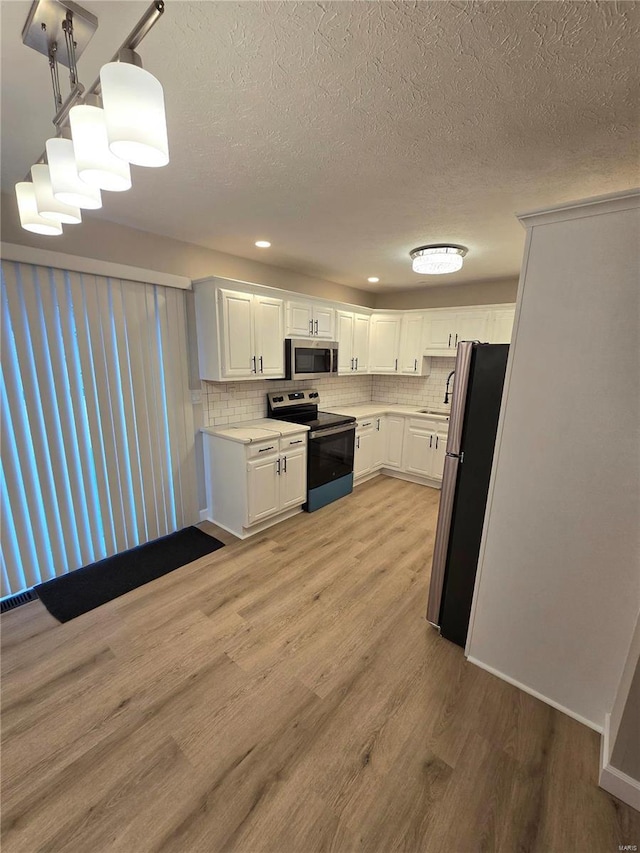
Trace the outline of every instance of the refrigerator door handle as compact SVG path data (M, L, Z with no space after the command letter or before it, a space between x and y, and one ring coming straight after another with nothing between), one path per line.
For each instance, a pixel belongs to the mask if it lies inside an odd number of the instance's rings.
M426 617L432 625L439 626L440 622L440 613L446 565L457 481L459 460L457 456L447 454L445 458L440 502L433 556L427 612Z

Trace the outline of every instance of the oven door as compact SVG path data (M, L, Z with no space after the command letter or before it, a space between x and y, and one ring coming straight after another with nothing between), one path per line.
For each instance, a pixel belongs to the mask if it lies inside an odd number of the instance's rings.
M286 339L286 375L288 379L309 379L323 377L337 372L337 366L338 362L337 353L338 344L334 342L318 341L303 339Z
M355 423L322 430L313 431L309 434L308 447L308 489L311 490L347 475L353 472L355 436Z

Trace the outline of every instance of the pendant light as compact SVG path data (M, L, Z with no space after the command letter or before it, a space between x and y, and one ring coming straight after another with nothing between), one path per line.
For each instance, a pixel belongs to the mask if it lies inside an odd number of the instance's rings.
M109 146L112 153L132 164L151 167L160 167L169 163L168 144L163 89L159 81L151 74L142 68L140 57L132 50L121 50L118 55L119 61L105 64L100 71L100 82Z
M69 115L76 165L80 179L92 187L110 191L124 191L130 189L132 185L131 174L129 164L112 153L109 148L104 110L100 106L100 100L96 95L85 97L85 103L72 108Z
M420 274L444 274L456 272L462 268L464 258L468 251L466 247L452 244L432 244L419 247L410 252L413 271Z
M22 228L37 234L53 236L62 234L62 227L60 223L43 217L38 213L34 186L32 182L24 181L16 184L15 188L20 220Z
M51 183L54 197L64 203L87 209L99 209L102 205L100 190L90 186L79 178L76 166L73 143L71 139L59 138L52 138L46 141L46 152L49 165Z
M31 173L37 208L39 215L55 222L69 224L77 224L81 222L81 213L79 208L63 203L54 197L51 184L49 168L47 164L36 164L31 169Z
M79 82L77 62L98 27L98 17L70 0L33 0L22 33L22 43L48 59L56 113L53 119L57 134L46 141L45 150L24 180L15 186L21 224L26 229L40 234L57 235L62 233L61 223L80 223L80 209L98 209L102 207L101 189L124 192L132 187L130 164L158 167L169 163L163 88L155 77L143 69L141 59L135 51L165 11L165 0L153 0L97 79L87 88ZM59 63L69 68L69 96L63 102L59 73Z

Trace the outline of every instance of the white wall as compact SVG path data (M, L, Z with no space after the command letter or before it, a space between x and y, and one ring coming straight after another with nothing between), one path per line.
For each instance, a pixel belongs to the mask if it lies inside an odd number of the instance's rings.
M520 285L513 346L511 352L467 651L472 660L533 692L599 729L613 702L640 605L640 553L638 523L640 517L639 272L639 194L617 201L608 200L561 210L552 216L525 220L531 226Z

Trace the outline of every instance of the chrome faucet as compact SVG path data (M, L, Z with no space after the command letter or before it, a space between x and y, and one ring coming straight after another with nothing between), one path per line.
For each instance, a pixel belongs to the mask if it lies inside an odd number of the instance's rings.
M444 400L444 404L448 404L449 402L449 384L451 379L454 375L456 370L452 370L449 374L446 381L446 390Z

